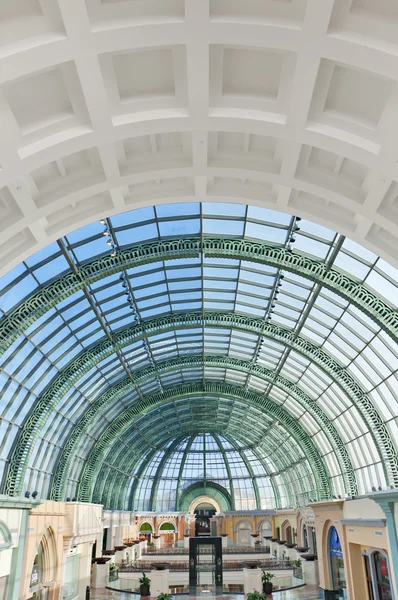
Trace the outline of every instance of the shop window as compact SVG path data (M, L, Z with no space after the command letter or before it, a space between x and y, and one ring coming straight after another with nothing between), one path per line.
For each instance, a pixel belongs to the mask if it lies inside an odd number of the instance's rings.
M337 600L347 600L348 597L347 592L346 579L343 555L338 533L335 527L331 527L329 533L329 545L330 561L332 581L333 588L337 593Z
M375 552L372 557L374 562L375 570L376 582L376 586L379 596L379 600L392 600L392 593L390 577L387 558L380 552Z

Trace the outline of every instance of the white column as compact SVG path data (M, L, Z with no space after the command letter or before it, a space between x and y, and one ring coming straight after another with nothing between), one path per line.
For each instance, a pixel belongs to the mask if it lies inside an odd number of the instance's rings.
M115 563L121 563L123 559L124 561L126 557L126 549L122 549L124 550L119 550L115 552Z
M190 537L188 536L184 536L184 548L189 548L189 541Z
M250 545L251 547L255 547L255 541L259 538L255 537L252 537L254 536L250 535Z
M95 588L104 588L108 585L109 575L109 562L102 564L95 564L93 569L93 573L92 586ZM78 596L80 597L85 598L85 594L84 596Z
M114 523L114 534L115 532L114 544L115 546L119 546L123 545L122 532L122 526L121 522L122 520L122 516L121 512L115 511L112 514L112 519Z
M169 569L163 570L152 570L149 577L151 580L150 588L150 592L151 596L156 596L162 593L168 593L169 589Z
M223 537L222 535L222 546L223 548L228 547L228 535L224 535Z
M79 598L85 598L86 588L90 583L91 564L92 544L90 543L85 543L81 545L80 552L79 582L78 592Z
M260 569L247 569L243 568L244 582L244 591L245 595L255 591L262 592L262 573Z
M156 550L161 548L161 537L160 535L158 536L153 536L154 541Z
M318 561L310 561L302 560L302 566L304 582L311 585L319 585L320 580L319 579L319 572Z
M291 548L287 548L286 546L284 547L285 557L287 559L294 560L294 559L296 552Z

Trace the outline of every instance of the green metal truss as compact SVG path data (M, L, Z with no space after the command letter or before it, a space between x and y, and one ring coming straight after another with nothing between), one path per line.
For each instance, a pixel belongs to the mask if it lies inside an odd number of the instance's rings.
M239 398L250 404L261 408L268 414L279 420L299 445L312 468L316 484L318 499L329 499L331 494L330 484L325 465L314 443L295 418L279 405L258 393L247 391L240 386L223 383L204 382L200 381L168 388L161 393L152 395L138 401L118 415L100 436L86 461L82 475L78 493L78 500L92 502L94 486L104 458L111 448L116 435L121 435L139 418L143 416L152 409L156 407L182 397L190 397L202 393L209 393L232 398Z
M135 496L140 478L148 465L153 459L159 448L152 450L140 464L138 471L134 475L134 480L129 500L125 499L125 489L131 479L134 468L134 451L126 450L126 446L114 443L101 470L94 489L93 498L98 499L104 506L129 510L133 510L135 505ZM267 475L270 479L270 483L273 489L277 507L282 507L278 488L267 466L258 453L256 447L251 447L252 451L261 462ZM213 431L214 424L211 431L219 449L223 455L231 488L232 505L234 510L233 480L224 448L218 438L218 434ZM186 458L195 436L193 434L184 452L179 471L176 493L177 499L180 494L181 478ZM256 478L249 463L245 458L244 453L240 452L252 479L256 497L257 507L261 509L259 492ZM242 438L241 420L236 426L236 436ZM232 446L237 447L230 435L223 430L223 434ZM178 435L178 444L187 436ZM149 509L155 509L153 502ZM153 477L156 483L158 474Z
M177 510L184 511L188 511L190 505L193 500L199 496L206 495L217 501L223 511L229 511L233 510L233 499L226 489L219 485L213 482L197 482L186 488L181 495L178 505Z
M126 493L134 471L134 452L129 451L123 443L123 451L118 444L114 443L99 471L96 481L93 494L93 501L100 503L107 507L124 509L127 505L125 499ZM291 449L278 456L277 450L279 446L277 440L272 440L272 445L268 436L266 443L268 454L272 454L273 460L278 469L278 473L282 476L289 500L286 505L298 506L299 499L309 490L305 490L303 481L295 477L292 482L289 482L288 474L294 463L289 462L288 457L296 456L295 450ZM238 420L232 428L225 429L221 428L214 429L214 424L198 422L187 428L181 428L175 427L166 433L172 438L179 436L181 439L181 432L185 431L185 437L193 432L202 433L204 429L214 436L219 433L231 440L231 436L242 439L242 421ZM311 482L311 489L314 490L313 477L308 469L303 468L306 481ZM271 485L278 490L278 486L274 480L273 474L269 473ZM312 494L308 497L313 498L316 494Z
M131 504L134 508L134 489L132 502L125 502L125 493L132 476L136 479L141 477L144 469L154 456L163 446L169 438L181 438L181 431L185 432L185 437L193 432L200 433L205 431L212 434L214 438L219 432L231 442L231 436L241 439L247 439L247 435L242 435L242 419L235 420L230 417L227 429L222 427L215 429L214 422L195 421L183 426L176 424L171 430L168 426L163 444L158 445L157 431L152 432L157 446L155 452L150 452L148 456L140 466L137 473L133 475L136 453L134 447L130 448L128 442L116 443L116 437L99 472L94 489L93 500L111 508L128 508ZM266 440L262 440L256 444L250 443L251 450L257 455L260 445L266 446L268 454L272 454L273 460L279 471L283 473L284 484L288 492L289 500L288 505L296 506L295 502L302 494L297 487L295 478L292 486L284 475L290 468L292 464L287 457L296 453L296 449L290 449L291 454L278 454L278 441L269 436ZM274 490L275 497L281 507L278 487L261 456L258 457L270 479L270 483ZM313 478L308 469L305 469L305 478L310 482ZM267 415L267 420L270 427L272 423ZM139 421L135 421L136 427L140 426ZM309 497L315 497L314 493Z
M97 363L127 345L149 336L176 329L204 327L205 326L244 330L282 343L308 358L328 374L348 395L361 414L372 436L380 455L388 484L398 485L398 457L386 425L366 393L343 366L323 350L308 340L283 327L266 322L262 319L229 313L197 313L172 314L139 324L131 328L124 328L114 335L112 342L106 338L84 351L61 372L39 398L27 418L13 450L7 474L5 492L9 495L19 495L22 491L23 476L27 466L30 452L48 415L63 395L86 373Z
M208 366L234 370L255 376L285 391L297 401L316 421L329 437L335 454L337 463L340 467L347 495L357 495L357 489L354 470L346 448L333 423L325 414L317 403L312 400L300 387L272 371L248 361L220 356L208 356L195 355L188 357L178 358L158 363L156 368L149 367L133 374L133 382L140 383L159 375L176 370ZM51 494L51 498L61 500L65 497L68 474L81 440L92 427L101 417L101 409L106 410L114 401L135 387L129 378L125 378L116 389L112 387L94 401L80 419L65 442L54 476Z
M77 267L75 271L70 271L38 290L23 301L8 315L2 318L0 324L0 355L4 352L19 335L37 319L58 303L82 288L112 274L127 269L154 262L196 257L203 253L208 257L232 258L264 264L295 273L330 289L362 310L371 318L398 343L398 312L360 283L336 268L331 268L322 261L307 256L299 252L292 252L285 248L272 246L259 242L225 239L190 238L169 240L136 245L118 252L116 256L103 255Z

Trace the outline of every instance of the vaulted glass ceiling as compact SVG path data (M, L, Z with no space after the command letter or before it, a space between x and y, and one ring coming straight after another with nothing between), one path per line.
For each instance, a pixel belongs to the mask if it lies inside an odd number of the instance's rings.
M149 466L141 467L150 455L155 461L167 444L181 443L195 433L210 433L256 452L269 477L255 500L257 506L302 504L312 497L364 493L374 486L398 485L397 454L398 425L397 382L398 350L395 326L398 274L390 265L353 241L313 223L262 208L235 204L201 204L189 203L145 208L117 215L75 231L31 257L0 280L1 413L0 470L3 491L13 495L36 488L42 497L94 499L112 507L130 507L137 480L142 504L148 503ZM281 459L277 451L279 430L292 441ZM118 494L108 497L110 470L118 479ZM121 467L119 453L126 447L130 450ZM192 406L201 406L200 417L193 419ZM364 284L354 303L352 288ZM245 240L245 245L228 245L227 240ZM239 417L236 406L241 402L246 408ZM300 481L292 482L292 472L299 473ZM191 417L182 419L180 412L188 410ZM209 421L209 405L217 412Z

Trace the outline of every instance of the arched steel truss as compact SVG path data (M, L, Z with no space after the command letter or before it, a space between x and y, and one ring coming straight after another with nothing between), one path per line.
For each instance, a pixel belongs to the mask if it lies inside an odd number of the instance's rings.
M6 494L15 495L21 492L24 472L27 466L31 449L47 416L62 396L69 390L72 385L98 362L128 344L155 334L176 329L201 327L205 326L231 328L247 331L282 343L308 358L326 372L344 391L358 408L372 436L383 462L386 478L389 484L398 484L398 460L396 451L387 428L373 404L367 395L345 368L323 350L308 340L283 327L267 323L263 319L228 313L204 313L200 312L169 315L139 324L133 327L120 330L113 338L112 342L107 338L82 353L60 373L40 397L26 420L11 457L6 482Z
M78 497L80 501L92 501L94 486L100 470L102 462L111 448L116 434L120 435L130 427L135 421L146 413L152 408L182 397L190 397L205 392L223 396L239 398L250 404L262 408L265 413L279 420L289 432L301 448L311 467L316 487L316 493L319 499L329 498L331 493L329 478L323 461L314 443L295 418L279 405L258 393L247 391L239 386L222 383L204 382L200 381L165 389L163 393L155 394L137 402L117 416L101 435L97 441L86 462L80 483Z
M194 356L174 359L157 364L156 368L149 367L134 374L133 379L136 383L151 379L157 374L161 374L179 369L186 369L206 366L231 369L255 376L287 392L315 419L318 424L330 437L337 462L340 466L347 494L356 495L357 491L354 470L349 456L344 444L333 423L328 418L316 402L312 401L308 395L296 385L284 377L276 374L272 371L248 361L227 357L194 355ZM106 411L106 407L134 387L134 385L129 378L124 378L117 390L112 388L97 398L82 416L65 442L61 456L54 476L51 497L59 500L64 499L69 469L72 464L81 439L91 428L94 422L101 418L101 414Z
M278 453L281 440L281 435L274 440L275 429L268 416L264 414L262 419L268 421L266 442L251 432L245 431L243 436L242 420L235 420L231 415L229 421L228 432L222 431L223 437L227 438L230 443L233 436L247 443L248 439L255 437L250 444L250 449L259 459L263 466L265 473L269 478L277 507L282 507L278 486L274 479L279 473L283 478L290 506L296 506L298 498L304 498L308 492L299 477L297 481L290 481L287 472L291 469L299 469L300 475L307 481L311 481L312 477L307 467L307 461L289 462L288 457L297 456L297 452L293 448L288 452ZM106 506L134 508L134 503L138 482L145 470L160 448L158 447L143 460L134 476L135 481L130 496L130 500L126 502L124 491L131 476L131 466L137 458L135 450L127 445L114 443L105 460L95 484L93 497ZM167 442L168 436L181 436L182 429L188 435L195 431L200 434L203 430L211 432L214 438L220 429L214 430L214 423L209 418L206 422L202 421L189 424L186 430L175 423L171 431L169 429L165 435L162 443ZM271 472L259 454L262 445L266 447L278 468L278 472ZM181 482L182 465L179 472L179 479ZM140 423L139 419L134 424L138 428ZM178 486L177 487L177 500L179 495ZM156 439L156 431L152 433Z
M203 495L207 495L214 498L219 503L222 510L234 510L233 497L221 486L212 482L204 486L200 481L186 488L178 501L178 510L187 511L192 501L199 496Z
M60 277L51 283L41 288L22 302L8 315L0 321L0 353L4 352L19 335L38 318L58 303L85 286L111 274L127 269L154 262L197 257L202 253L207 257L232 258L264 264L297 274L326 287L355 305L376 322L398 343L398 313L370 290L341 271L328 265L324 262L307 256L299 252L292 252L283 247L275 247L263 243L243 240L189 238L170 240L132 246L117 253L115 257L104 255L82 265Z
M21 332L53 306L86 285L108 275L130 267L157 261L198 256L202 252L209 257L235 258L262 263L296 273L328 288L353 303L382 327L394 340L398 340L398 315L395 311L364 286L336 269L328 267L324 262L288 250L246 240L192 239L172 240L136 246L119 252L116 257L102 256L77 268L76 272L69 272L41 289L21 303L15 310L0 321L0 350L5 351ZM80 377L91 362L103 358L133 339L138 340L155 332L171 330L180 327L196 327L207 323L214 326L243 328L259 335L277 340L305 355L335 379L359 409L378 449L388 484L398 484L398 463L397 454L387 428L370 399L348 372L322 350L307 340L297 337L289 330L266 323L260 319L231 314L190 314L173 315L138 325L130 330L123 330L114 336L112 341L104 341L80 356L59 375L34 406L26 421L14 447L6 479L6 493L13 495L21 493L23 476L29 459L29 455L47 414L55 405L59 396L69 388L73 377Z
M175 422L165 430L164 424L161 420L157 428L150 428L151 435L157 447L157 451L162 450L169 440L182 436L188 437L193 431L197 434L207 431L213 435L220 433L230 442L231 438L235 438L246 445L259 458L265 473L270 479L271 486L278 491L277 481L273 479L279 475L285 488L289 507L304 504L303 500L316 497L314 478L308 467L304 452L285 427L279 428L274 426L272 415L258 412L257 428L246 431L242 429L242 418L235 417L233 411L229 416L226 428L210 415L206 418L195 414L195 418L181 425ZM126 430L111 447L104 460L95 483L93 498L106 506L129 507L125 493L132 478L132 466L137 458L132 439L141 428L141 423L155 411L160 414L163 408L170 407L171 402L165 402L158 411L157 407L134 422L134 427ZM201 392L194 396L178 398L171 404L193 401L209 408L209 394ZM210 400L219 405L232 399L227 396L222 397L214 395ZM265 449L268 457L274 468L269 470L261 453ZM145 459L145 465L141 465L138 472L133 474L135 479L142 476L148 463ZM247 410L260 408L256 405L247 404ZM280 495L276 494L276 504L280 506ZM295 477L290 481L291 470L295 470ZM207 396L203 403L202 396ZM149 463L152 456L148 456Z

